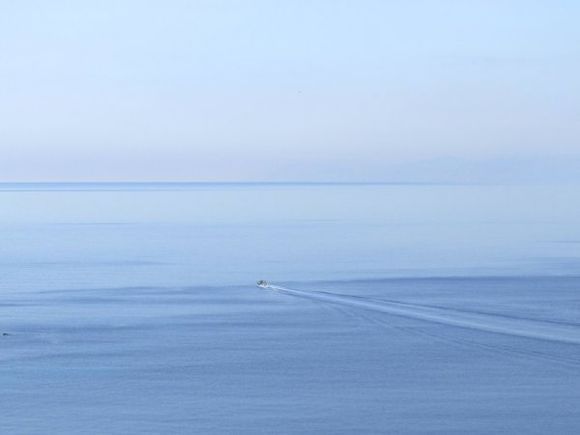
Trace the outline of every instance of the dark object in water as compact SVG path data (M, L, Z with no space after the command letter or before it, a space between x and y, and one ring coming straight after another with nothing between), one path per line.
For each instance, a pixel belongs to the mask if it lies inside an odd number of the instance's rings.
M263 288L267 288L269 285L268 281L264 280L261 280L257 281L257 286Z

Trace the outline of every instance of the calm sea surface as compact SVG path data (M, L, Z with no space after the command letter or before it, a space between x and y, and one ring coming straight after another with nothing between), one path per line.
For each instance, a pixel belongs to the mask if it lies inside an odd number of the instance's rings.
M269 184L145 184L0 184L0 334L1 433L446 433L579 433L580 424L580 186L548 186ZM281 289L258 289L255 280L265 278Z

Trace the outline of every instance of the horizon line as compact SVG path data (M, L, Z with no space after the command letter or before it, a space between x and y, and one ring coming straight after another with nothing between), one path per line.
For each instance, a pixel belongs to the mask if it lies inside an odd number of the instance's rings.
M89 184L93 185L100 184L164 184L174 185L195 184L251 184L255 185L262 184L276 184L281 185L288 184L337 185L413 185L454 184L458 185L471 184L482 184L473 182L445 181L367 181L363 180L343 181L321 180L283 180L279 181L269 180L221 180L217 181L205 180L189 180L185 181L169 180L126 180L118 181L114 180L100 181L77 181L73 180L53 181L44 180L40 181L4 181L0 180L0 185L33 185L82 184Z

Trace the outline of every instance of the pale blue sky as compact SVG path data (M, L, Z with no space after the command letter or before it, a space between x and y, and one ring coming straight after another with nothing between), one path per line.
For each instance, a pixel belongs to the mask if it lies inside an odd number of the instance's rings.
M580 155L580 1L530 0L273 1L196 0L0 1L0 180L384 180L473 180L516 175L527 179L574 171Z

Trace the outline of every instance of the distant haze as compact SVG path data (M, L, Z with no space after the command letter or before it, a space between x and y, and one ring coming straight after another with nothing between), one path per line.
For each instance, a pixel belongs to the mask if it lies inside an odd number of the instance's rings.
M418 181L569 180L580 176L580 2L569 0L386 1L295 0L291 1L179 0L108 0L91 2L23 0L2 3L0 10L0 181L249 180Z

